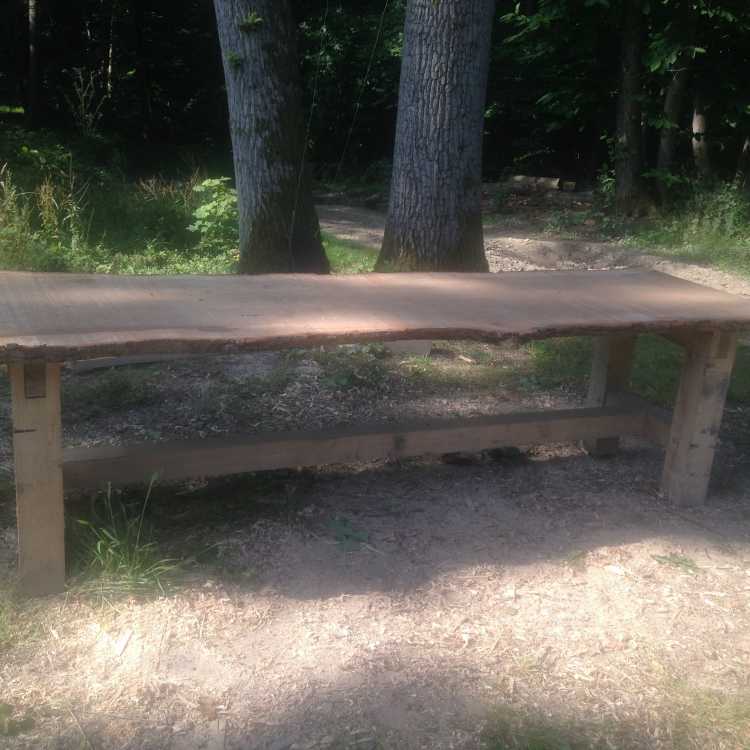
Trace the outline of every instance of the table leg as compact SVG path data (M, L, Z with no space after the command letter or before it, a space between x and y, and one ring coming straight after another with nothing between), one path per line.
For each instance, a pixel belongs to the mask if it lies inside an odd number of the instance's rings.
M619 395L627 390L630 378L635 347L637 337L633 335L613 335L594 338L592 368L586 406L598 407L615 405ZM619 447L619 436L613 436L584 442L583 446L589 454L600 457L615 455Z
M697 332L687 349L674 411L661 485L663 494L678 505L699 505L705 502L724 406L736 353L737 335L731 332Z
M22 591L31 595L41 595L63 591L65 582L65 561L60 390L60 365L41 362L9 365L9 373L11 383L19 561L19 578Z

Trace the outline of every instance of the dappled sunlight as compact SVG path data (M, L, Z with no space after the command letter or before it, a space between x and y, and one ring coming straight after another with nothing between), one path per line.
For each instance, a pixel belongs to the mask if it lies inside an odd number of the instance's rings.
M540 337L604 332L608 330L653 330L699 326L736 326L750 322L750 308L744 300L653 272L618 271L497 274L358 274L346 276L276 275L244 277L160 277L0 274L7 318L0 323L0 343L32 349L46 347L64 358L109 353L156 351L156 342L168 342L171 349L206 351L292 347L308 344L383 339Z
M168 596L152 600L122 598L101 602L80 595L23 604L20 615L38 622L34 652L12 645L0 666L0 676L17 705L31 708L39 729L74 742L83 729L92 742L110 748L139 735L172 746L278 747L334 740L346 747L477 747L480 737L501 739L508 730L595 742L605 736L615 746L669 750L678 724L686 733L683 748L711 747L717 731L739 739L748 737L747 716L734 705L744 696L741 674L724 668L745 662L746 611L740 606L749 539L737 520L747 502L735 496L706 511L672 513L643 489L642 449L629 447L618 462L593 462L572 449L539 451L528 463L456 468L432 463L326 473L300 489L275 485L278 496L235 513L210 491L161 497L159 536L165 549L213 555L187 567L185 578ZM239 484L240 496L253 486ZM179 506L179 528L172 518Z

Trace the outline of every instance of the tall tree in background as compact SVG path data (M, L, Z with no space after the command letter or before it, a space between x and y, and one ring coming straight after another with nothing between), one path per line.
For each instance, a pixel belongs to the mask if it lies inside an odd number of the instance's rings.
M743 141L735 175L735 182L736 186L750 193L750 135Z
M708 122L709 118L707 98L705 94L705 81L699 80L695 87L692 123L692 148L696 172L699 178L704 181L710 180L713 174L713 169L708 139Z
M642 64L645 36L642 0L623 0L621 36L621 67L620 86L617 108L617 126L615 150L615 203L618 211L625 214L631 214L638 209L642 199L643 146L642 141Z
M682 49L671 70L671 76L665 91L663 109L663 120L660 132L657 159L657 169L660 176L657 185L660 199L662 204L667 203L669 198L670 179L674 170L678 143L682 132L681 125L691 73L693 54L691 49Z
M214 0L225 75L239 212L240 244L240 271L244 273L288 272L329 272L329 266L322 244L317 215L313 204L310 178L306 163L306 131L302 105L297 55L296 29L289 0Z
M39 96L40 82L39 55L39 0L27 0L28 26L28 69L27 78L26 111L27 125L32 128L37 127L39 123L39 112L40 100Z
M392 270L488 270L484 249L481 208L482 135L495 0L408 0L406 16L391 194L384 239L376 268Z

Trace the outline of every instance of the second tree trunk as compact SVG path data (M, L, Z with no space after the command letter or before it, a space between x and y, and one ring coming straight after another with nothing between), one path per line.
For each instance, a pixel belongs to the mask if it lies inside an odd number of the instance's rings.
M305 162L305 119L303 115L296 48L296 28L288 0L214 0L225 72L238 199L240 239L240 271L247 273L280 272L328 272L329 266L322 246L317 215L313 204L310 177Z
M641 105L642 87L641 79L644 32L644 21L641 0L624 0L622 23L621 74L617 116L617 140L615 148L615 200L618 211L625 214L631 214L637 211L642 200L642 190L641 179L643 154L642 141Z
M409 0L407 7L396 138L389 210L383 244L377 266L379 270L412 270L467 271L488 269L484 252L481 210L481 180L483 121L495 0Z

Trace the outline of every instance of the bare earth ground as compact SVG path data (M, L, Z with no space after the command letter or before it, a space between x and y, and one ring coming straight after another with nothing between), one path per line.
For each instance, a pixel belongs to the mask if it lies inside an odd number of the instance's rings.
M35 725L11 739L0 729L0 748L257 749L261 750L511 748L561 750L572 748L747 749L750 745L750 434L747 409L729 407L710 502L703 510L676 510L657 497L661 452L631 440L616 459L596 462L569 444L480 456L462 464L427 460L298 471L161 488L151 508L163 553L183 558L183 575L173 591L163 597L102 599L76 593L17 604L10 644L0 652L0 700ZM522 408L560 407L580 401L581 392L540 392L520 378L529 356L525 348L437 344L428 360L378 352L265 354L174 362L107 373L66 373L64 383L65 434L70 444L152 439L252 429L285 429L429 415L470 415ZM488 254L495 270L616 263L622 249L509 238L500 229L488 231ZM11 576L15 551L7 383L0 382L0 542L0 583ZM378 228L375 214L325 207L321 212L326 230L361 240ZM676 269L740 293L747 282L703 269ZM68 514L75 517L82 505L73 497Z
M538 205L526 198L518 213L494 215L485 227L485 244L491 272L563 269L599 269L628 266L648 267L683 278L737 294L750 295L750 281L716 269L664 259L614 242L605 242L596 237L595 230L584 223L576 227L577 240L556 238L549 228L560 209L571 210L582 209L591 205L585 198L578 199L575 194L555 194L555 203L550 205L549 199L539 199ZM322 204L318 209L322 229L341 238L357 242L378 249L382 241L385 219L384 213L365 208Z

